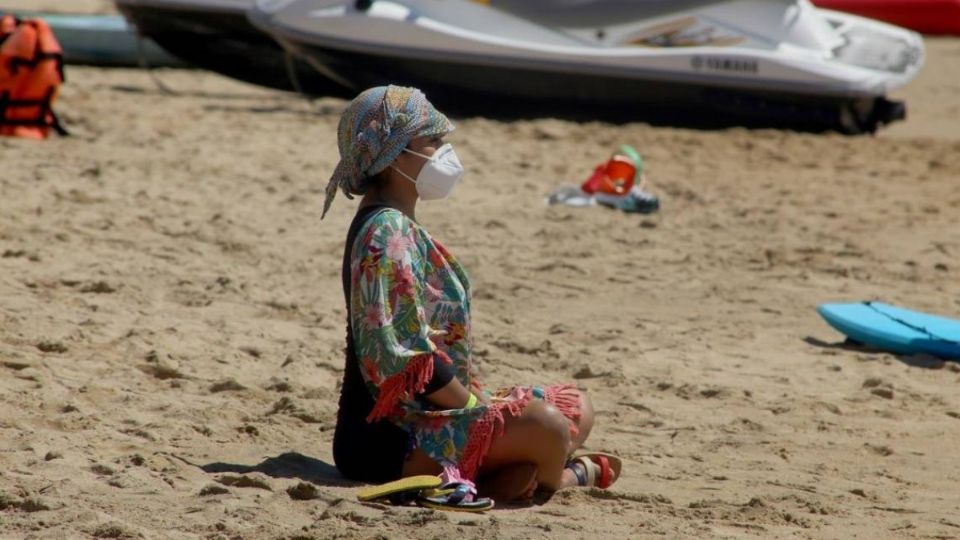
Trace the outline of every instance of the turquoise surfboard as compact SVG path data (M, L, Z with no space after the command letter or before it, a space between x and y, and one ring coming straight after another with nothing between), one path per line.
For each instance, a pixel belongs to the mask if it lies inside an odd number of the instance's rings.
M831 326L854 341L879 349L901 354L916 354L923 353L949 360L960 360L960 320L951 319L909 310L878 302L864 302L848 304L825 304L818 307L818 312Z

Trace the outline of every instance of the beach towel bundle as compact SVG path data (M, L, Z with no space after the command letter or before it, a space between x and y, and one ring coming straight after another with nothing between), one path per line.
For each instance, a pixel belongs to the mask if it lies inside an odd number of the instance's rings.
M66 134L52 108L64 79L62 50L51 29L44 21L37 19L20 20L10 15L0 16L0 135L21 137L33 139L45 139L52 129L62 135Z
M547 205L560 204L577 207L600 205L621 210L627 213L651 214L659 210L659 199L646 190L646 180L643 170L643 160L637 151L629 145L623 145L605 162L596 166L592 175L580 186L562 186L547 197Z

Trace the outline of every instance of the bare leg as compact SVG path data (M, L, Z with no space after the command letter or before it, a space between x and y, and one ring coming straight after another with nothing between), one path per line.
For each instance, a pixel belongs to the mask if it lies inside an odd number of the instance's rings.
M586 393L578 390L580 395L581 413L578 425L579 431L578 435L571 440L571 444L569 454L582 447L585 442L588 438L594 424L595 415L592 401Z
M580 391L581 414L578 426L579 432L576 438L570 439L567 419L553 407L541 401L531 401L519 417L506 417L503 435L494 440L481 468L479 487L484 494L498 500L507 501L531 495L533 490L540 486L550 491L577 485L577 480L572 471L564 468L569 455L583 444L591 432L594 422L594 410L589 395ZM434 475L442 473L442 467L417 448L411 455L403 468L403 476L426 474Z
M561 481L561 489L567 488L574 487L578 486L578 480L576 476L572 470L565 468L563 471Z
M408 458L403 467L402 476L407 477L421 475L440 475L443 471L442 467L436 462L421 450L417 447Z
M492 498L496 501L507 502L532 498L538 486L536 478L538 471L536 466L532 463L520 463L504 466L478 479L478 489L481 496Z
M519 417L506 417L503 435L494 439L481 469L481 474L491 473L506 466L522 463L533 463L537 468L537 482L540 487L552 491L562 487L562 477L567 455L570 445L570 435L567 419L555 408L541 401L531 401L524 409Z
M537 466L531 463L515 463L481 475L477 482L479 495L503 502L532 497L537 487ZM442 467L417 448L406 461L402 474L405 477L420 475L438 475L442 473Z

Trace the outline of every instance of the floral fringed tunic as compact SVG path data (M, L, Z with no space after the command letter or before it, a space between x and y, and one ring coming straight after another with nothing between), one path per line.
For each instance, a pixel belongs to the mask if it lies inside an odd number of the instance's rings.
M469 409L439 410L426 400L416 398L427 386L433 376L437 357L444 363L452 366L456 378L476 395L484 391L471 366L472 353L470 281L464 269L450 253L424 229L395 209L386 208L375 212L359 230L350 257L349 323L352 329L353 345L362 375L375 403L366 420L372 422L385 419L399 426L411 436L411 447L418 448L449 471L471 480L475 478L494 438L502 433L505 415L517 416L531 399L544 399L558 408L570 421L571 434L576 435L580 411L579 395L573 385L508 388L495 393L488 404Z

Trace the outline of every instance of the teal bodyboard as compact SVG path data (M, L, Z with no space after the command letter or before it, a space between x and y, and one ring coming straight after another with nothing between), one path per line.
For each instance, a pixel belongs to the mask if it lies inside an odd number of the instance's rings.
M913 311L878 302L862 302L849 304L825 304L818 307L818 312L831 326L854 341L879 349L905 355L918 354L927 354L949 360L960 360L960 320Z

